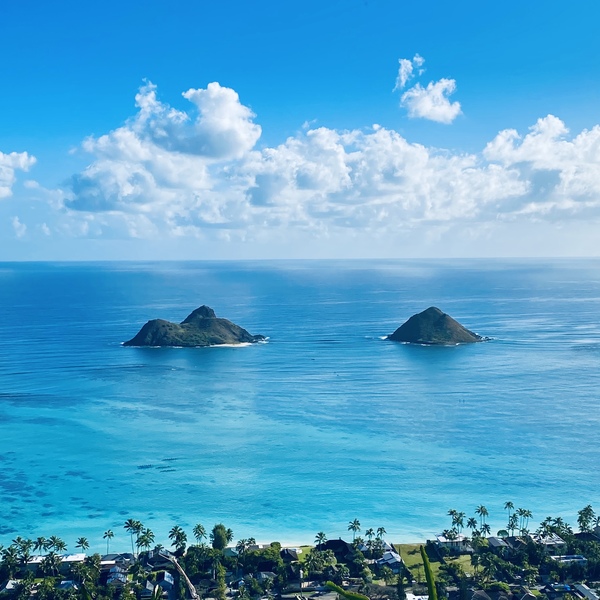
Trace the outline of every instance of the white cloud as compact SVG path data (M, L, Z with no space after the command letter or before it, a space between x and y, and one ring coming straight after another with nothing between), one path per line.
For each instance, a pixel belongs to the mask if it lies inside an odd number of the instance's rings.
M499 163L504 167L519 170L521 178L530 180L531 191L520 209L522 213L550 218L559 216L593 214L600 212L600 126L596 125L590 130L585 130L571 139L566 139L569 131L563 122L552 114L538 120L527 135L521 137L516 130L509 129L500 132L485 148L483 154L487 160Z
M393 92L404 88L408 81L414 77L414 67L420 68L424 63L424 59L419 54L415 54L412 60L401 58L399 61L399 68ZM419 74L423 74L423 70L419 69Z
M27 226L21 222L18 216L13 216L11 220L12 227L16 237L20 239L24 237L27 231Z
M461 112L461 106L459 102L450 102L449 98L456 90L456 80L443 78L436 82L430 82L425 89L418 83L403 94L401 98L401 105L407 108L409 117L414 118L423 118L446 124L451 123Z
M324 127L304 129L277 146L254 150L260 130L248 108L240 104L236 93L218 85L186 93L200 109L197 120L157 101L154 87L145 86L138 97L138 114L121 127L101 137L87 139L82 147L93 156L90 165L72 178L70 189L52 194L52 201L65 212L61 226L53 226L53 233L78 236L140 238L203 238L245 242L298 236L306 240L342 235L398 236L401 232L420 232L425 240L450 235L458 226L474 240L500 222L540 220L550 223L569 218L600 219L600 126L571 138L561 120L551 116L539 120L523 138L514 130L501 131L479 154L449 152L410 142L395 131L376 125L368 130L339 131ZM450 105L435 110L456 112Z
M12 196L12 187L16 181L15 172L18 170L27 171L37 160L26 152L17 153L13 152L6 154L0 151L0 199Z

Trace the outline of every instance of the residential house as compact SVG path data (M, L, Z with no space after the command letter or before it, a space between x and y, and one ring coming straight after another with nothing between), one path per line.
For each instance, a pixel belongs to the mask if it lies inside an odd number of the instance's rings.
M377 565L381 567L386 566L390 568L394 573L399 573L403 566L403 561L399 554L394 551L386 551L381 558L376 561Z
M443 534L438 534L436 537L436 543L441 547L451 550L456 550L460 552L472 552L473 550L470 544L470 538L462 534L457 534L451 537L447 537Z
M543 548L546 553L552 555L560 555L566 548L566 543L558 534L551 532L546 533L537 533L529 534L529 538L535 543Z
M498 556L505 558L509 554L511 549L509 545L501 538L492 536L487 538L488 544L491 551Z

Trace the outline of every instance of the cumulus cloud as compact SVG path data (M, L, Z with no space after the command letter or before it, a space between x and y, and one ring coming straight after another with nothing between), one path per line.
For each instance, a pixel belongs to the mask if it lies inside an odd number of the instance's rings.
M456 90L456 80L443 78L437 81L431 81L425 88L418 82L401 95L400 105L408 110L408 117L413 118L422 118L446 124L451 123L461 112L461 105L458 101L450 102L449 98ZM419 69L417 75L422 75L425 71L420 68L426 61L417 53L412 60L406 59L399 59L399 69L395 84L394 91L402 90L415 75L415 68Z
M460 153L441 150L408 141L396 131L375 125L367 130L336 130L324 127L303 129L277 146L256 149L260 131L250 110L240 103L236 92L212 83L204 90L192 90L184 94L194 103L189 115L158 101L155 86L145 85L138 96L138 113L124 125L103 136L86 140L82 147L93 157L88 167L71 179L69 188L52 196L66 214L62 231L80 235L153 238L160 236L250 240L292 230L316 238L342 231L354 231L395 234L400 231L446 232L458 223L475 231L501 221L600 216L600 126L571 138L564 123L552 115L539 120L524 137L514 130L501 131L480 153ZM435 108L441 121L443 112L460 110L443 106Z
M401 105L407 108L409 117L414 118L422 118L446 124L451 123L461 112L461 107L459 102L450 102L449 98L456 90L456 80L443 78L436 82L431 82L424 88L418 83L413 87L405 92L401 98Z
M12 196L12 187L16 180L15 171L19 170L26 171L36 162L36 158L25 152L18 153L14 152L7 154L0 152L0 199Z
M499 163L504 167L519 171L520 177L530 181L531 193L523 201L520 212L532 215L558 216L590 214L596 214L600 208L600 126L596 125L592 129L583 131L573 138L568 140L569 130L560 119L551 114L536 121L524 138L514 129L502 130L485 148L483 154L487 160Z

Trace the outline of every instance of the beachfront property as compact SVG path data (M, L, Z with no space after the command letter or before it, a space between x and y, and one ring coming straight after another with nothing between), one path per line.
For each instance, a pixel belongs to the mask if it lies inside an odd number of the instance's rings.
M404 563L400 555L394 550L390 550L385 552L381 558L376 560L376 564L380 567L386 566L392 570L392 572L397 574L404 569Z
M566 548L566 543L558 534L551 532L545 533L533 533L528 536L533 542L542 547L547 554L554 555L562 554Z
M72 554L66 554L58 555L60 561L59 572L62 574L68 574L73 566L78 563L82 563L86 557L86 553L76 553ZM35 574L46 557L43 555L34 555L27 562L27 570Z
M469 553L473 551L470 538L462 534L457 534L452 537L447 537L443 534L438 534L436 537L436 542L440 547L455 551Z

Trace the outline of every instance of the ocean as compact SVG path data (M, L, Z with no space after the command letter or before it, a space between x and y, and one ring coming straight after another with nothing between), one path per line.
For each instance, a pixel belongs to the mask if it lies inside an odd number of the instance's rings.
M548 516L560 516L575 526L577 511L590 502L600 513L600 260L527 260L412 261L314 261L115 263L0 263L0 543L7 545L14 538L59 535L74 549L76 537L87 536L93 551L106 549L102 534L109 528L116 533L110 548L126 551L131 545L122 524L129 518L141 520L166 547L169 528L180 524L192 540L192 526L201 522L207 530L220 521L233 530L235 540L251 536L262 542L312 543L316 533L351 539L347 523L357 517L363 529L385 527L388 541L423 541L450 526L449 508L473 515L477 505L486 505L493 531L506 527L505 501L532 511L534 525ZM268 343L235 348L130 348L121 346L151 317L180 321L203 303L251 332L268 336ZM395 343L382 339L413 314L435 305L475 332L493 338L490 342L452 347L429 347Z

